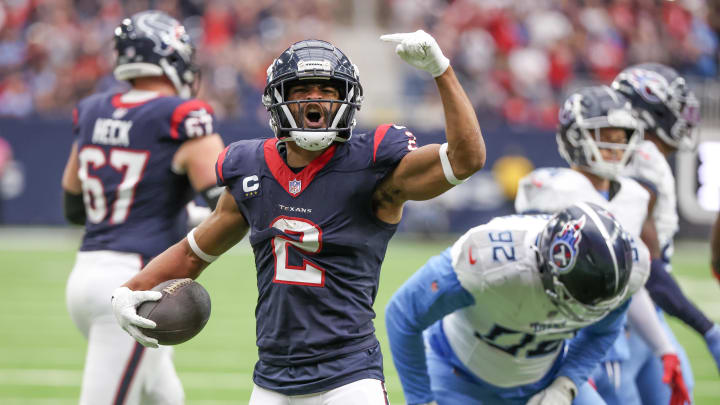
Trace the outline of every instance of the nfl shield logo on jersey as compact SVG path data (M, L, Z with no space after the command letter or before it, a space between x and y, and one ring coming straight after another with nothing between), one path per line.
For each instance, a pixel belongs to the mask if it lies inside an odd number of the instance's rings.
M290 180L289 183L289 190L288 188L289 193L295 195L301 192L301 181L296 179L294 180Z

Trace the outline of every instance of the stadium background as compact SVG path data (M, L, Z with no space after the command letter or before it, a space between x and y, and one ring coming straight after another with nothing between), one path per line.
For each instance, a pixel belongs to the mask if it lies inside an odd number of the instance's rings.
M559 103L570 90L593 83L608 83L625 65L646 61L666 62L688 77L702 104L701 144L697 152L678 155L674 162L682 222L674 265L675 273L688 294L716 320L720 322L720 291L709 276L708 228L720 203L720 84L718 80L718 35L720 31L720 0L574 0L319 0L291 1L265 0L213 1L187 0L3 0L0 4L0 224L0 326L0 404L71 404L78 395L85 344L65 311L64 288L82 232L66 225L62 216L60 178L72 140L71 111L77 99L96 91L124 88L112 78L112 31L122 17L150 7L161 9L182 20L196 42L203 75L200 96L211 103L219 120L218 130L228 144L237 139L272 136L260 101L267 65L292 42L309 37L330 40L344 50L359 67L366 97L358 117L360 132L386 122L408 125L422 144L442 140L442 109L431 78L409 67L393 54L393 47L377 40L382 33L412 31L421 27L435 36L454 66L478 113L488 149L488 167L469 181L433 201L409 204L398 236L389 249L376 305L380 340L386 342L382 309L394 290L431 255L440 252L459 233L494 216L512 212L512 198L518 177L533 167L565 164L558 155L553 133ZM249 248L242 242L201 277L213 297L213 315L207 328L198 338L177 348L177 365L191 404L243 403L250 395L252 366L256 358L253 332L256 293ZM697 382L697 404L720 404L720 379L703 342L685 327L672 324L690 353ZM403 402L400 386L385 346L388 386L393 404Z

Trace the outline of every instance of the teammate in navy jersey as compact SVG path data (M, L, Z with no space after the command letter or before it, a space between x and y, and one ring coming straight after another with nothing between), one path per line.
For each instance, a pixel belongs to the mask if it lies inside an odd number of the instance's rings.
M213 130L213 109L203 101L190 98L196 79L196 68L193 62L194 49L182 25L164 13L151 11L136 14L124 20L115 31L115 47L118 54L114 77L131 82L131 90L123 94L95 94L81 101L74 112L75 141L63 176L66 215L70 222L85 225L85 234L67 285L67 305L73 321L89 342L80 400L80 404L181 404L184 400L183 389L172 365L172 348L146 349L124 333L115 321L108 297L114 289L138 272L149 260L183 237L187 229L184 207L197 190L214 206L221 190L216 188L213 164L224 143Z
M216 165L218 184L226 187L215 211L183 240L153 260L146 269L114 292L113 306L119 323L142 344L156 346L156 341L143 335L137 327L154 327L152 322L135 314L138 303L159 298L159 294L148 290L164 280L182 277L196 278L211 261L241 240L248 231L255 257L259 294L256 312L259 359L254 369L254 389L249 403L260 405L289 404L293 397L301 395L305 404L387 404L380 348L374 333L372 306L378 289L379 273L388 242L401 218L404 201L430 199L446 191L481 168L485 160L484 143L473 108L435 40L423 31L383 36L383 40L397 42L396 52L411 65L429 72L435 79L444 106L447 144L417 147L414 135L404 126L382 125L367 134L351 136L355 114L363 99L357 69L343 53L329 42L314 40L298 41L281 54L269 68L263 101L271 113L271 122L276 138L235 142L221 153Z

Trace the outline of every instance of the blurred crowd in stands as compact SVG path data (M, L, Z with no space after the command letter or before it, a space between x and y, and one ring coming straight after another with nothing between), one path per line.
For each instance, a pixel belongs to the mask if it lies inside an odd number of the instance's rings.
M718 77L718 34L720 30L720 0L376 0L374 23L380 31L413 31L420 27L433 34L454 66L479 113L494 116L511 124L554 127L558 102L571 86L590 81L608 82L626 65L647 60L668 63L685 75L702 78ZM113 65L112 30L124 16L149 8L164 10L182 21L195 41L203 76L201 96L211 102L220 118L254 118L266 120L260 101L267 66L288 44L307 37L332 38L332 32L351 24L352 0L124 0L3 0L0 4L0 115L25 116L36 113L67 116L77 100L89 93L118 86L111 74ZM408 102L420 103L436 95L431 80L411 69L405 69L401 91Z

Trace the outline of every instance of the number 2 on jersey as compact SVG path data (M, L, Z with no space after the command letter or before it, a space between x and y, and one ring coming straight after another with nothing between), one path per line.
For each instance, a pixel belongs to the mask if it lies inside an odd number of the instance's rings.
M117 187L117 191L110 218L112 224L122 223L127 219L133 200L136 187L141 178L150 155L150 151L136 151L124 149L110 149L109 154L109 164L116 170L124 176ZM90 166L96 170L108 163L105 152L100 148L95 146L86 146L78 153L79 167L79 177L82 183L83 197L85 203L87 218L91 223L100 223L106 218L108 211L103 182L99 178L89 173Z
M282 236L276 236L271 240L275 262L275 274L273 282L278 283L323 287L325 279L325 270L312 263L303 257L301 266L290 265L288 251L294 248L311 254L320 252L322 247L322 231L319 226L305 219L280 216L272 222L271 226L278 229L288 235L297 236L297 240Z

